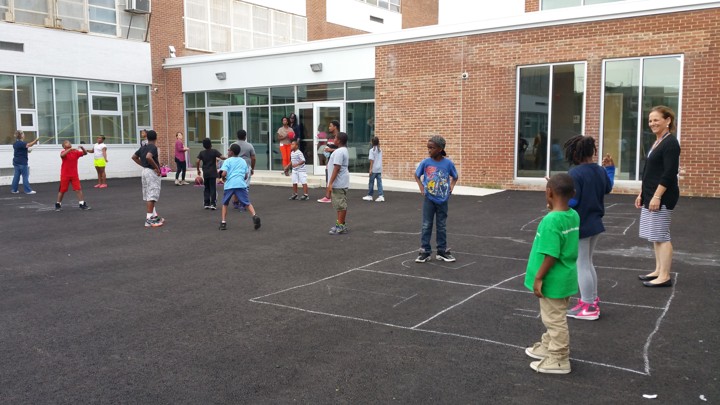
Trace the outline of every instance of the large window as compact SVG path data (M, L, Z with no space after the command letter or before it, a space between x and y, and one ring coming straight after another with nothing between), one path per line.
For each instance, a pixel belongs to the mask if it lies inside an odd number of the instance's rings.
M602 136L601 154L609 153L613 156L616 166L616 178L622 180L639 180L645 157L655 138L646 124L651 107L658 105L666 105L674 110L679 124L680 112L680 96L683 58L679 56L654 57L604 61L604 72Z
M520 67L518 73L518 102L516 150L517 151L516 166L518 177L544 177L555 172L568 170L563 157L562 146L570 137L582 134L584 121L585 63L572 63L540 66Z
M91 143L99 135L106 136L106 144L124 144L138 142L139 127L150 127L150 113L149 86L106 82L93 82L45 77L0 75L0 129L3 133L0 144L12 143L12 137L5 134L12 134L17 128L33 136L38 135L42 144L57 144L67 139L75 143Z
M256 48L263 48L307 41L307 19L304 17L237 0L185 0L186 48L206 51L221 52L246 50Z
M615 2L626 0L541 0L541 9L545 10L572 7Z
M357 0L371 5L372 5L392 11L399 12L401 11L401 0Z
M0 21L6 21L31 25L55 27L60 29L86 32L117 37L119 35L126 39L145 40L148 26L148 15L141 15L133 14L123 11L125 0L0 0Z

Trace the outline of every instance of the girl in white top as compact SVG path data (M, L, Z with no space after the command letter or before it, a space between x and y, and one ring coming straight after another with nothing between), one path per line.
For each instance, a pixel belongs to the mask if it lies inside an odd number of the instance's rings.
M107 188L106 179L105 169L107 161L107 147L104 143L105 139L105 136L97 136L96 143L90 151L87 152L93 153L94 161L94 165L98 175L98 183L93 187L98 188Z
M369 177L368 194L362 199L366 201L373 201L374 183L377 182L378 196L376 202L385 202L383 191L382 180L382 152L380 149L379 138L375 136L371 141L371 148L369 151L368 159L370 164L369 173Z

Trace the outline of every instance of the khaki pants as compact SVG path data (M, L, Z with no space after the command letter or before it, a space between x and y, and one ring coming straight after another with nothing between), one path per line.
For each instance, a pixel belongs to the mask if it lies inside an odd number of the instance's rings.
M561 299L540 298L540 313L542 321L547 330L542 336L541 343L550 351L550 356L558 360L569 360L569 333L567 321L567 311L570 297Z

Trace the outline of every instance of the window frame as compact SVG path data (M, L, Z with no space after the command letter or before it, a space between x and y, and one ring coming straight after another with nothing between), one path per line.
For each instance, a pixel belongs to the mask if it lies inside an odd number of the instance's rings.
M641 181L641 173L642 167L640 167L641 157L642 132L647 125L647 117L643 116L643 110L644 96L643 91L645 80L645 61L653 59L674 58L678 58L680 62L678 93L678 106L675 112L676 129L675 135L679 143L681 142L681 124L684 74L685 66L685 61L684 54L665 54L663 55L640 56L602 59L601 72L600 115L600 121L598 137L598 156L603 156L605 147L604 142L605 122L604 118L605 114L606 82L606 70L608 62L633 61L639 61L638 102L637 110L638 122L636 133L635 168L636 179L616 179L616 183L620 183L625 182L629 184L636 184Z

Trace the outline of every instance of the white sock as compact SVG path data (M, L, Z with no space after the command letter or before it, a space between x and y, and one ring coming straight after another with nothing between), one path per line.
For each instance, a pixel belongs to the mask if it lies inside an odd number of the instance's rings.
M84 205L84 201L79 201L79 205Z

